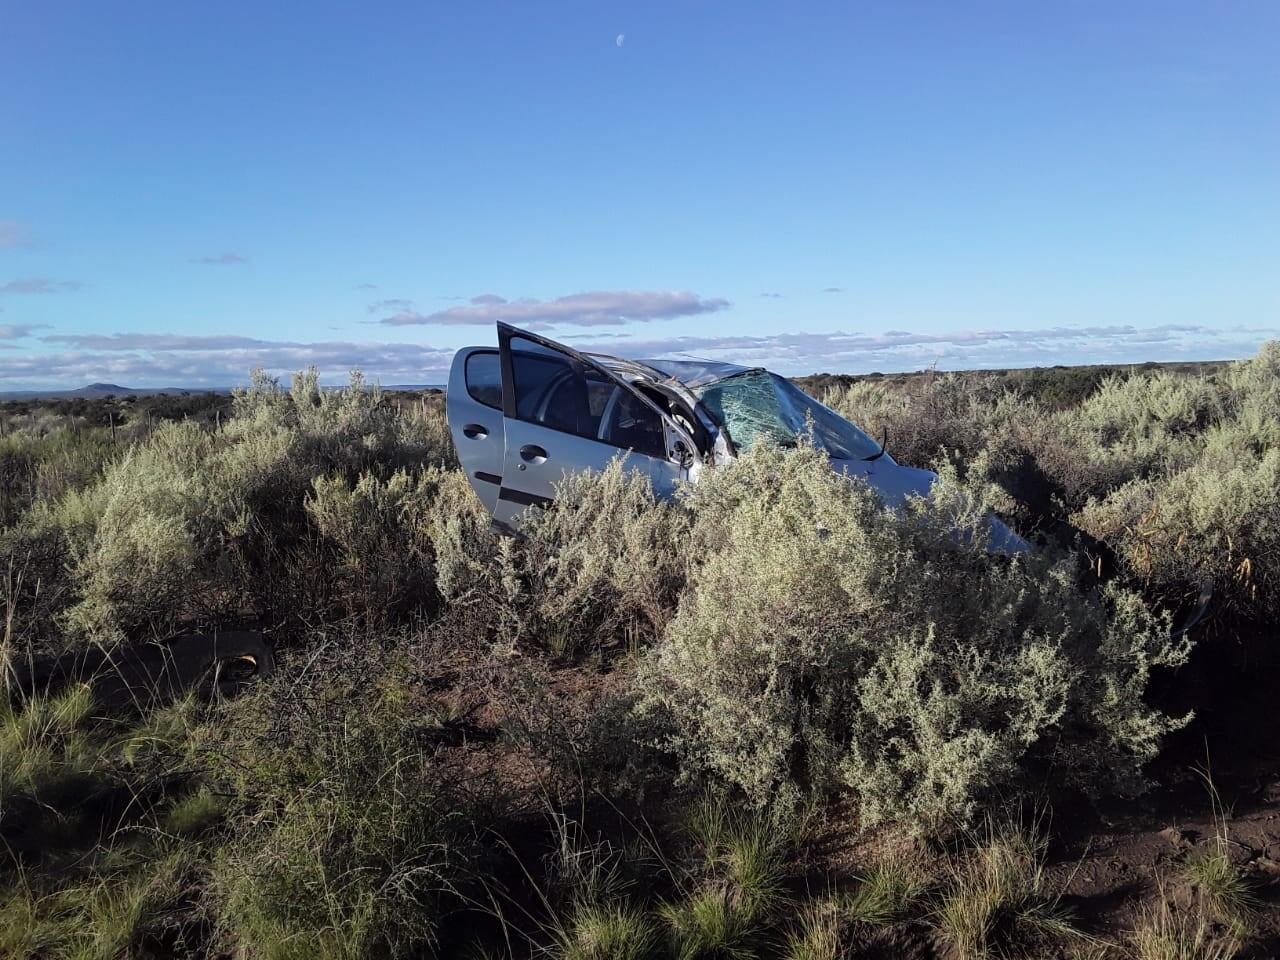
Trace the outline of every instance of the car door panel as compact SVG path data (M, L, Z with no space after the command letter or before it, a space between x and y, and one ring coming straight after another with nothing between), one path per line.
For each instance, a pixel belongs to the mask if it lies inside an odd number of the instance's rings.
M530 507L544 508L554 500L556 488L568 475L587 470L603 470L616 458L621 457L625 469L638 471L649 477L658 496L671 497L685 472L680 465L644 454L628 451L613 445L568 434L537 424L508 420L505 426L507 441L502 486L494 516L499 522L515 525L521 515Z
M530 507L545 507L554 498L557 486L569 475L584 470L602 470L620 456L625 466L648 475L658 496L671 496L686 467L664 456L667 430L663 415L631 388L572 349L500 323L499 334L502 368L505 447L501 487L493 517L501 524L514 525Z
M446 394L446 416L461 466L477 495L491 515L496 510L502 482L505 454L504 422L501 406L501 377L498 351L493 348L469 347L459 351L454 357Z

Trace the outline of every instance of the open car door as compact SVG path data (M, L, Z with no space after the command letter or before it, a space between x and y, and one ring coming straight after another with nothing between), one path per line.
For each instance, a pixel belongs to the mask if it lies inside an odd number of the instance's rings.
M601 470L620 455L626 467L646 473L659 496L671 496L678 480L686 477L695 447L690 436L647 398L587 356L555 342L499 322L498 326L504 458L493 516L501 524L515 526L526 509L545 506L555 497L555 489L565 476L583 470Z
M499 352L493 347L469 347L458 351L453 360L446 395L446 416L461 466L479 498L491 515L496 510L502 480L504 452L502 381Z

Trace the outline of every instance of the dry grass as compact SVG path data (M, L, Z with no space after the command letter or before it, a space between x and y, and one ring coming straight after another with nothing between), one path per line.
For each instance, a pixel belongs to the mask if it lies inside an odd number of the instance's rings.
M1162 888L1155 904L1144 910L1129 938L1135 960L1230 960L1236 955L1239 943L1230 938L1224 939L1214 936L1209 920L1201 914L1176 911L1169 903Z
M614 903L606 905L590 905L579 907L563 932L557 955L564 960L643 960L652 956L659 941L653 924L640 908L623 903Z
M998 827L990 822L972 849L953 865L951 877L934 911L932 918L939 934L958 960L975 960L1022 955L1035 956L1049 944L1078 936L1067 911L1060 906L1058 893L1052 889L1043 866L1043 841L1027 829L1013 826Z

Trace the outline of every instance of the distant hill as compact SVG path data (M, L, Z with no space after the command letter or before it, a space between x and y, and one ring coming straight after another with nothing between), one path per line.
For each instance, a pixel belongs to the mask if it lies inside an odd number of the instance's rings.
M218 387L184 388L177 387L135 388L111 383L95 382L76 389L55 390L0 391L0 402L16 400L91 399L101 399L112 396L121 397L132 396L139 397L165 394L178 396L209 393L230 394L230 388Z
M173 396L184 396L210 394L229 395L233 388L228 386L136 388L112 383L96 382L78 388L13 391L0 391L0 401L65 400L83 399L94 400L110 397L143 397L164 395ZM443 391L444 384L393 384L380 387L385 392L404 392Z

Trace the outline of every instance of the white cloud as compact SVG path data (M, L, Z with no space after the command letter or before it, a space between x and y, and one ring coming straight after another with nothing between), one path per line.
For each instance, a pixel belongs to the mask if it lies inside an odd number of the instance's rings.
M48 325L40 324L0 324L0 341L5 341L23 339L30 336L32 331L46 327Z
M1128 363L1162 360L1238 358L1253 354L1264 340L1280 336L1280 329L1219 329L1195 325L1166 325L1148 328L1118 325L1112 326L1011 330L964 330L945 333L890 331L881 334L829 333L800 333L759 336L682 336L650 339L582 334L568 337L578 349L639 358L693 356L764 366L792 375L822 372L912 371L935 365L943 370L1104 363Z
M887 331L883 333L792 333L769 335L698 335L648 338L602 330L561 336L578 349L631 357L694 356L768 367L782 373L901 371L935 366L946 369L1235 358L1253 355L1263 341L1280 336L1280 329L1236 327L1222 330L1197 325L1129 326L1129 325L1002 330L977 329L938 333ZM329 382L342 380L353 367L384 383L444 383L454 349L402 342L270 340L240 335L197 335L150 333L85 334L50 333L38 339L38 351L9 341L0 355L0 383L15 387L77 386L92 381L117 382L132 386L225 386L246 381L247 371L258 365L283 376L313 364ZM30 336L32 325L0 326L0 340Z
M370 304L368 308L368 312L373 313L384 313L389 310L398 311L405 311L412 310L413 304L412 300L397 298L389 298L380 300Z
M704 298L688 291L591 291L548 300L522 299L511 301L490 292L472 297L468 304L427 314L411 311L400 311L382 320L385 325L491 325L498 321L538 329L560 326L612 326L712 313L729 307L728 301L720 298Z
M340 341L278 341L235 335L202 336L175 334L122 333L118 334L63 334L40 337L40 343L56 349L0 357L0 382L31 387L72 386L105 379L129 386L225 386L246 381L248 370L260 366L274 374L286 374L315 365L326 380L341 380L355 367L384 382L443 383L454 350L419 344Z

